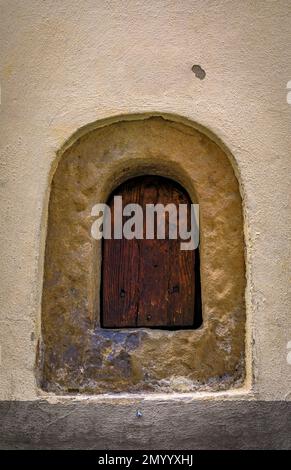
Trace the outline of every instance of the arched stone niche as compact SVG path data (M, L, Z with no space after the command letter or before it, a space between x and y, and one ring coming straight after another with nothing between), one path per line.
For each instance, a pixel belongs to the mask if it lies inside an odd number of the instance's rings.
M40 386L45 390L60 393L146 392L186 392L198 390L222 390L242 386L245 375L245 272L242 204L238 182L226 153L211 139L191 126L158 117L150 117L142 119L121 121L90 130L69 145L62 155L53 177L49 205L42 304L42 337L38 362ZM100 302L101 242L92 239L90 231L92 223L91 210L94 204L106 201L111 192L120 184L133 176L156 174L174 179L186 189L194 203L200 203L200 265L203 323L201 328L171 331L141 328L113 330L100 328Z

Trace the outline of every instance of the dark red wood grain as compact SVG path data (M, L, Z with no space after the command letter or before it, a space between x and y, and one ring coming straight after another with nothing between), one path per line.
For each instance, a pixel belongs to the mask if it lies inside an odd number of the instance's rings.
M166 239L160 240L156 238L152 240L143 239L137 240L117 239L103 240L102 285L102 327L109 328L132 327L174 327L193 326L194 322L195 290L195 251L182 251L180 247L181 239L168 239L168 217L166 217ZM119 195L123 197L123 207L130 203L138 203L143 207L144 217L144 236L145 234L145 208L148 203L156 204L161 203L165 205L173 203L177 206L183 204L188 204L188 224L190 224L190 207L191 201L185 190L179 185L173 181L159 176L143 176L128 181L116 189L109 199L108 204L111 208L112 220L112 231L114 222L113 209L114 196ZM124 222L130 217L122 217Z

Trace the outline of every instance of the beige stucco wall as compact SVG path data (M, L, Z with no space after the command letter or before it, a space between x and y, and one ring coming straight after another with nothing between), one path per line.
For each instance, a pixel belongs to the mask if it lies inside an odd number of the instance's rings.
M289 0L269 1L203 1L113 1L1 0L1 125L0 132L1 154L0 195L1 215L1 297L0 338L1 353L0 376L0 399L34 400L41 394L36 385L34 369L36 346L40 330L40 313L45 232L50 179L56 162L56 153L78 129L102 119L132 114L158 114L184 117L222 141L233 158L232 164L239 180L244 207L247 272L247 350L248 378L245 388L228 396L274 400L291 399L291 366L287 362L287 342L291 340L290 257L291 127L291 106L286 103L286 84L291 78L290 44L291 34L291 6ZM204 80L197 79L191 70L192 64L200 64L207 73ZM193 399L200 400L204 395L193 393ZM214 394L216 400L222 395Z

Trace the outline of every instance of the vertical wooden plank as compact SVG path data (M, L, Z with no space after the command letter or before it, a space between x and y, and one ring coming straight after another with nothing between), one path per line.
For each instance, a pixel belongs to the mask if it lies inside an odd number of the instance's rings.
M132 327L137 326L138 305L139 297L139 248L137 239L129 240L124 239L118 240L112 238L111 240L103 240L102 280L102 294L103 300L102 304L103 316L102 326L107 328L122 327ZM127 185L123 185L114 192L108 203L111 209L111 226L113 235L114 219L114 213L113 208L114 200L114 196L120 195L123 199L123 206L129 203L138 202L140 198L140 191L138 187L132 189Z
M169 246L169 240L158 240L156 237L152 240L141 240L140 247L140 262L139 277L140 291L138 321L138 326L146 326L151 327L164 326L168 326L168 273L170 269ZM142 186L142 196L141 203L145 214L147 204L152 204L163 203L168 199L168 189L162 181L160 177L151 177L149 176L143 179ZM144 225L144 233L147 231Z
M179 239L169 241L170 249L170 259L174 261L170 265L170 269L168 278L169 282L168 320L171 326L193 326L194 320L195 296L195 250L181 251L181 239ZM172 199L178 207L179 204L188 204L188 216L186 222L189 231L191 227L191 217L190 206L191 202L187 193L175 187L172 190Z

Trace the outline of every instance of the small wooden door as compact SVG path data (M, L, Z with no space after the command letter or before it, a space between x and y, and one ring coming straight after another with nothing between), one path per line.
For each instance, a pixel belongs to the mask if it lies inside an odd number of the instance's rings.
M196 250L182 251L180 247L179 230L177 239L169 239L168 232L168 217L166 217L166 239L136 239L128 240L124 238L103 240L102 285L102 308L101 325L105 328L138 327L160 327L167 328L190 327L194 325L195 289L195 256ZM129 180L116 189L108 201L111 211L112 231L114 222L113 210L114 196L122 196L123 207L130 203L136 203L142 206L144 215L144 224L143 231L145 236L145 210L146 204L155 204L160 203L164 205L171 203L188 205L188 224L190 224L190 207L191 201L188 194L180 185L169 179L158 176L144 176ZM122 217L124 222L130 217Z

